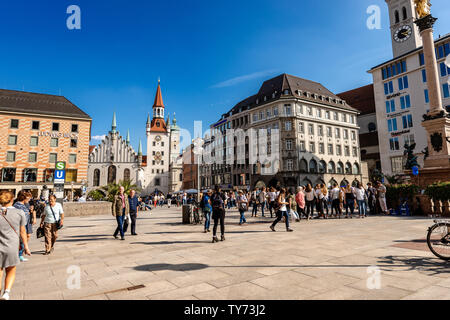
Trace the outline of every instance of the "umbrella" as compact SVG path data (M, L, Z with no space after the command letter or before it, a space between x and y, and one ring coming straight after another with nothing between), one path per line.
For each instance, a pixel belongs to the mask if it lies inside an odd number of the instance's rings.
M198 192L198 190L196 189L190 189L183 191L188 194L197 194Z

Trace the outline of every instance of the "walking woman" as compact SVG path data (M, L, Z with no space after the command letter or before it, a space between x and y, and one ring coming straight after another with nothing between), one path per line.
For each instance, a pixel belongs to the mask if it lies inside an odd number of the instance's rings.
M54 251L54 245L58 236L57 231L63 226L64 220L64 213L61 204L56 202L56 195L49 195L49 204L47 204L41 217L41 222L40 227L44 228L45 242L45 251L44 255L48 255Z
M351 219L353 217L355 206L355 196L353 187L350 184L346 186L345 191L345 206L346 218L348 218L349 216L349 212L347 211L350 211L350 217Z
M27 234L27 239L29 242L30 237L33 232L32 225L36 223L36 212L30 207L29 203L32 197L32 194L23 190L20 191L14 204L15 208L23 211L24 212L27 224L26 223L25 227ZM23 255L23 242L21 242L20 247L19 254L19 258L21 262L29 261Z
M305 215L305 198L303 190L303 187L298 187L297 189L297 193L295 197L295 198L297 205L297 212L299 216L299 220L302 217L300 216Z
M323 208L325 213L324 218L327 219L328 219L329 210L328 207L328 188L324 185L326 184L321 184L321 194L323 195L322 202L322 208Z
M273 215L273 211L275 210L275 203L277 196L277 195L276 191L274 187L271 187L269 192L268 193L269 205L269 209L271 217L272 219ZM276 212L275 213L276 215Z
M210 190L208 190L208 192L204 194L202 199L203 207L203 211L205 218L205 224L204 229L205 227L204 233L210 232L210 225L212 209L211 203L211 199L212 191Z
M0 194L0 203L1 207L0 212L0 294L2 290L3 272L5 269L6 271L4 291L0 298L0 300L9 300L12 287L15 280L16 272L16 266L20 263L19 256L19 250L20 240L22 240L25 254L30 256L31 254L28 245L27 234L25 226L27 223L25 213L18 209L13 207L13 203L14 195L8 191L2 191Z
M221 235L221 241L225 240L224 232L225 234L225 225L224 221L225 217L225 206L226 204L224 198L225 198L218 186L216 186L215 191L211 198L213 212L212 217L214 221L213 232L213 238L212 243L219 241L216 235L217 233L217 228L220 221Z
M307 219L309 220L313 217L314 211L314 207L315 193L313 189L312 188L311 184L308 184L306 187L305 191L306 209Z
M324 215L323 200L324 196L322 192L322 189L320 184L317 184L315 189L316 205L316 209L318 213L318 218L323 217Z
M277 213L277 217L273 223L270 227L271 230L275 232L275 227L278 222L281 221L282 217L285 217L286 231L288 232L292 232L293 230L289 228L289 218L287 210L287 206L290 204L286 200L286 190L283 188L281 188L280 193L277 199L278 210Z
M293 189L289 189L287 199L289 203L288 210L289 215L292 215L292 218L296 220L295 221L299 222L300 220L299 214L297 213L296 208L297 207L296 202L295 195Z
M366 207L366 203L367 197L366 192L362 184L360 183L358 183L357 188L355 188L356 199L358 207L359 213L359 218L365 218L367 209Z
M124 230L123 226L124 224L124 220L129 213L129 202L124 192L124 187L120 185L118 194L114 196L114 199L112 205L112 215L116 217L117 227L113 235L116 240L119 232L121 236L121 240L125 240L124 234Z

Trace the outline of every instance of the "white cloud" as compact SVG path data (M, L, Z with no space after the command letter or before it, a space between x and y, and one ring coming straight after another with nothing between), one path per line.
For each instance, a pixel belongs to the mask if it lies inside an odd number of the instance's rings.
M101 141L107 136L103 135L95 135L97 136L92 136L91 139L91 141Z
M212 88L220 88L232 86L236 85L240 83L254 79L260 78L276 72L276 70L267 70L265 71L257 72L233 78L219 83L212 86Z

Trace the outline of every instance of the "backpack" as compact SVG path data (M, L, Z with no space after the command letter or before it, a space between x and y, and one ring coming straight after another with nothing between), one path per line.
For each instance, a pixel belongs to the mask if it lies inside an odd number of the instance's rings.
M212 205L213 209L221 209L223 205L223 200L219 193L218 195L217 193L213 195L212 201Z

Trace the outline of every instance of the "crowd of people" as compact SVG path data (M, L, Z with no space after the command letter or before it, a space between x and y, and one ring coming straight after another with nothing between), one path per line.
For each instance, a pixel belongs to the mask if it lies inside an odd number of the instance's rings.
M324 184L319 184L314 187L310 184L298 187L296 190L279 187L257 188L252 191L242 190L223 192L218 188L211 190L201 195L200 206L205 218L204 233L210 232L211 217L214 221L213 234L213 242L219 241L216 235L218 223L221 227L221 240L225 240L224 229L225 208L237 208L240 214L239 226L247 223L245 213L251 210L251 217L257 217L260 211L262 217L276 217L270 227L271 231L276 231L275 226L284 219L287 233L294 231L290 227L290 220L299 221L303 218L307 220L324 218L322 219L336 218L340 220L342 216L352 219L357 209L358 218L364 218L369 214L389 214L386 203L386 188L379 180L374 186L369 182L365 188L360 182L355 186L348 185L340 187L336 184L327 188Z

